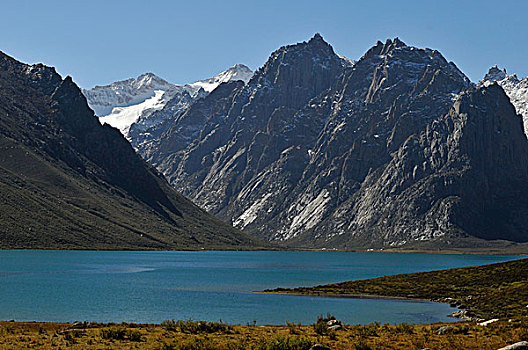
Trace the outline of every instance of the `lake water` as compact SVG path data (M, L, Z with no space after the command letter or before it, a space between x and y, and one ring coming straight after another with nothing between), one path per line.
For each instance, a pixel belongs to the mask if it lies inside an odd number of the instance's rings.
M49 321L152 322L158 323L166 319L222 320L229 323L285 324L286 321L312 324L319 314L331 313L348 324L367 323L375 321L393 323L424 323L454 320L446 317L454 310L445 304L397 300L347 299L257 294L252 291L278 287L308 286L401 273L423 271L504 261L520 258L512 256L333 252L277 251L242 252L238 251L162 252L96 251L54 251L9 250L0 252L0 319Z

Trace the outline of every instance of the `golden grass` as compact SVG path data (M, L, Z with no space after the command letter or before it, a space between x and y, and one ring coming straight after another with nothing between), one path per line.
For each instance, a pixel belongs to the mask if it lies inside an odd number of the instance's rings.
M503 320L484 326L479 326L474 322L460 322L449 324L411 325L381 325L376 323L367 325L345 325L344 329L321 336L315 332L313 325L305 326L294 324L279 326L254 326L236 325L223 328L214 333L202 332L192 334L176 329L169 329L160 325L110 324L81 324L72 329L72 324L60 323L25 322L0 322L0 349L169 349L220 349L230 350L239 349L271 350L292 349L303 350L316 343L324 344L332 349L420 349L424 348L443 349L496 349L515 342L528 339L528 317L520 317L513 320ZM438 334L436 329L445 325L451 328L444 334ZM108 335L108 330L119 330L114 338ZM123 332L124 336L117 336Z

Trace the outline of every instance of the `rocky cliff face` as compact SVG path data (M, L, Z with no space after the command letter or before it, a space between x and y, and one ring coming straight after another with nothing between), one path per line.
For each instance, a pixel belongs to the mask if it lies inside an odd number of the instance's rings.
M446 61L438 51L409 47L398 39L379 42L358 61L351 63L340 56L317 34L307 42L279 48L246 85L226 84L185 111L167 130L153 147L139 151L164 173L172 185L190 197L205 209L262 238L298 246L330 246L334 247L399 246L416 242L471 236L488 239L528 240L526 203L521 197L528 181L525 161L528 151L520 120L501 88L495 85L477 89L453 63Z
M470 236L486 239L504 239L516 241L526 241L528 237L526 229L528 222L527 202L523 195L527 188L527 147L522 130L522 125L507 97L497 84L486 88L474 89L458 94L449 111L428 123L422 130L409 136L391 156L388 162L374 171L365 178L359 189L318 227L314 231L315 236L324 237L324 232L338 232L330 244L351 247L358 243L397 246L418 241L444 240Z
M63 79L51 68L41 65L28 66L0 53L0 196L0 219L1 225L0 248L98 248L109 249L132 248L164 248L235 247L253 245L254 240L207 214L171 188L159 173L145 163L116 129L98 122L80 90L69 77Z

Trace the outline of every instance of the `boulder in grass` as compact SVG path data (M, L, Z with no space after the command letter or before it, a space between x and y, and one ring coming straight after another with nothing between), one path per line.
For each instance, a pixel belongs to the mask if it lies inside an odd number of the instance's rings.
M321 344L316 344L312 346L309 350L329 350L331 349Z
M341 324L335 324L327 328L331 331L335 331L341 329L342 329L342 328Z
M438 335L443 335L449 333L452 329L452 327L448 326L441 326L443 327L439 327L436 331Z
M515 343L499 349L497 350L528 350L528 342L526 341L520 341L522 342Z

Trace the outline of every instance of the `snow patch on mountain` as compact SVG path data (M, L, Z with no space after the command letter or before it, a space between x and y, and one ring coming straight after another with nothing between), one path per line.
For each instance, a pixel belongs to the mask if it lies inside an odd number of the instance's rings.
M150 97L139 103L123 107L114 107L111 112L107 115L99 118L99 121L103 124L108 124L120 130L123 135L128 135L129 129L132 124L138 121L141 115L153 112L153 111L162 109L165 105L167 101L163 98L166 92L162 90L154 90L154 96Z
M191 84L179 85L170 83L152 73L143 74L138 77L116 82L105 86L97 86L91 89L83 91L88 103L103 124L108 124L119 129L124 136L130 140L129 132L132 124L143 124L151 126L153 121L150 117L154 112L162 110L174 97L180 99L187 94L191 96L190 102L185 98L185 108L197 99L203 97L222 83L237 80L243 80L246 84L254 73L246 66L238 64L211 78L195 82ZM155 118L156 123L164 122L158 118ZM170 117L170 113L166 114Z
M503 89L510 99L511 102L514 106L518 114L522 115L525 134L528 135L528 77L519 80L516 74L508 75L505 69L500 69L496 66L490 68L488 72L482 80L477 84L480 86L488 86L495 82L497 82Z

